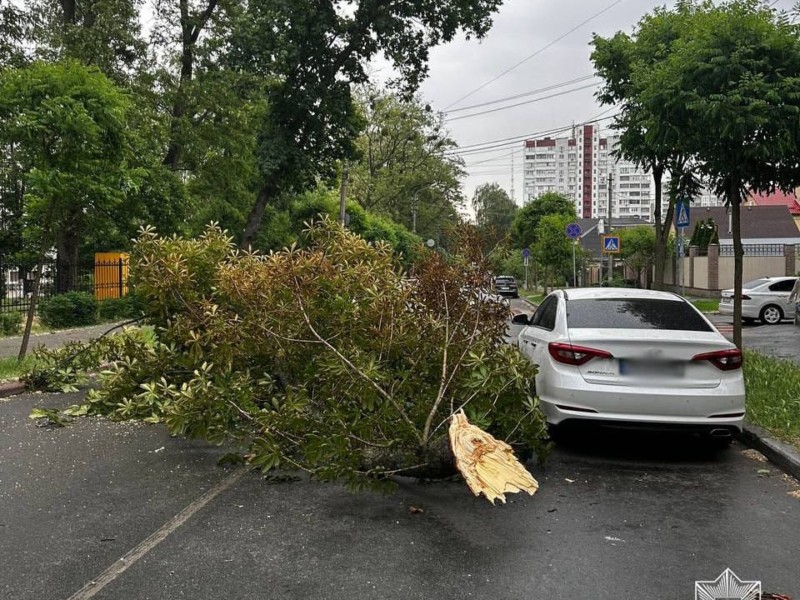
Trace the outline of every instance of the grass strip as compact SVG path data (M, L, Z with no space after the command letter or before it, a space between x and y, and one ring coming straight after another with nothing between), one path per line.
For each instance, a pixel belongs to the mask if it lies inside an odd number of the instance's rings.
M767 356L754 351L745 351L744 374L747 397L747 417L749 421L768 430L778 438L791 443L800 449L800 366L791 361Z
M33 366L37 360L33 355L28 355L22 362L18 362L17 358L15 357L0 358L0 382L2 382L17 379L22 373L26 369Z
M695 299L691 301L701 312L706 313L715 313L719 311L719 300L709 299Z
M533 304L538 305L543 301L544 295L540 294L532 293L521 291L519 294Z

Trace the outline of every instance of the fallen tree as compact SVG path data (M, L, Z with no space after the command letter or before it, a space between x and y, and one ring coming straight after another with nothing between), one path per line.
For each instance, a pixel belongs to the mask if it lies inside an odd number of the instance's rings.
M525 448L543 459L548 451L545 423L529 387L536 370L515 348L503 343L509 308L485 296L489 281L476 237L462 231L459 255L449 257L426 251L407 274L389 245L369 243L328 220L310 226L304 244L265 256L239 251L222 231L212 226L199 239L163 238L151 230L143 232L132 253L131 279L155 333L155 342L128 343L102 377L101 384L73 414L101 414L116 418L164 422L173 434L242 444L247 462L264 471L277 468L300 469L321 480L343 480L353 488L391 483L391 474L431 477L455 473L447 433L450 417L463 409L473 424L519 449Z

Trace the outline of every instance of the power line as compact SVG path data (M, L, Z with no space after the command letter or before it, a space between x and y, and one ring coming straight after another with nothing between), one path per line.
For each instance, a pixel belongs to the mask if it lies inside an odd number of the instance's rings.
M495 157L487 159L482 160L465 166L469 167L473 167L481 164L498 160L501 160L513 155L516 151L511 151L513 152L508 153Z
M510 101L548 91L576 83L578 83L595 78L595 75L588 75L533 90L519 94L464 107L455 109L448 111L442 111L448 114L483 107L507 101Z
M446 107L445 111L499 79L518 67L541 53L580 28L606 12L624 0L615 0L611 4L606 7L572 28L554 40L534 52L493 78L487 81L458 99Z
M461 155L476 154L502 151L503 148L507 148L516 143L530 139L554 134L566 131L572 128L590 123L603 121L615 118L619 113L618 112L607 116L601 116L612 110L616 110L617 106L612 106L579 123L575 123L561 127L529 133L521 136L516 136L483 142L460 147L459 148L447 151L447 154L454 155Z
M475 113L448 118L445 119L446 122L450 122L492 113L521 106L557 97L590 88L594 88L598 87L598 83L591 83L593 84L586 85L545 96L510 105L487 110Z

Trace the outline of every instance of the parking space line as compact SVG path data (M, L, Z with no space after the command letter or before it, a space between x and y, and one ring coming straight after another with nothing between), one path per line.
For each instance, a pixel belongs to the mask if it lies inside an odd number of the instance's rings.
M190 504L147 538L117 561L96 578L89 582L85 586L67 599L69 600L87 600L91 598L133 565L212 500L235 483L250 469L246 465L239 468L232 473Z

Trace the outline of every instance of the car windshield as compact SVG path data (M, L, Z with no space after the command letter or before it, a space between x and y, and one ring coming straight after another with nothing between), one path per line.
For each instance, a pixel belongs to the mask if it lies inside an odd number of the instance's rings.
M700 314L685 302L666 299L646 298L629 298L619 299L610 298L606 299L589 299L571 300L566 303L568 328L623 329L653 329L709 332L713 330Z
M495 278L495 282L498 283L512 283L515 281L513 277L501 276L499 276Z
M767 283L771 280L762 278L747 282L742 285L743 289L752 289Z

